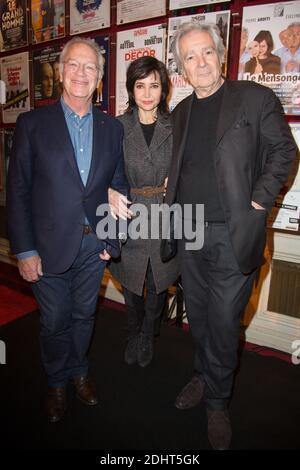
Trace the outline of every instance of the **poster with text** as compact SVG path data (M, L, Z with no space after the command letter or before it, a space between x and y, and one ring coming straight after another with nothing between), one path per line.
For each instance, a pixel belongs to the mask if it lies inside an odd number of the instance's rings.
M14 128L8 128L2 129L3 133L3 140L2 138L3 146L3 155L4 179L4 188L5 186L7 177L8 169L11 153L13 140Z
M228 50L229 38L230 16L230 11L220 11L216 12L206 13L169 18L168 36L167 57L166 64L172 85L172 95L169 104L171 112L178 103L192 93L193 89L185 80L180 72L178 71L177 66L172 53L172 37L181 24L192 21L203 22L208 22L216 24L219 28L220 32L226 51ZM226 75L227 67L227 54L225 54L225 60L222 66L222 71L223 75Z
M180 9L190 7L206 5L210 5L213 4L226 2L226 0L170 0L169 10L173 10ZM228 3L231 0L227 0Z
M300 205L300 127L300 123L290 123L291 130L294 138L299 150L291 172L287 181L281 190L277 198L268 220L268 226L272 228L293 231L299 231Z
M6 88L6 102L2 108L3 123L15 123L19 114L30 110L29 81L29 56L27 52L17 54L5 57L1 59L1 79L5 82Z
M161 16L166 14L166 0L117 0L117 25L156 17Z
M110 0L70 0L70 34L73 35L94 30L106 28L110 26Z
M54 104L60 97L62 93L62 85L60 81L59 68L59 56L63 46L62 44L33 51L33 74L34 106L35 108L47 105Z
M102 56L104 60L104 74L102 78L99 82L97 88L94 93L93 100L94 105L99 106L100 110L107 113L109 110L109 59L110 61L109 52L109 36L96 36L94 39L99 46Z
M282 103L285 113L289 115L300 115L300 1L286 2L248 7L243 8L243 16L238 78L259 83L272 89L276 94Z
M27 0L1 0L0 5L0 16L1 20L0 29L1 36L0 43L0 50L9 50L26 46L28 44L27 35L27 27L28 29L27 20Z
M32 43L39 43L63 37L65 36L65 0L31 0L31 12L32 34Z
M140 28L123 31L117 33L117 59L116 82L116 115L123 114L127 106L128 98L126 88L126 72L130 63L140 57L147 56L152 56L164 62L165 52L165 25L154 25Z

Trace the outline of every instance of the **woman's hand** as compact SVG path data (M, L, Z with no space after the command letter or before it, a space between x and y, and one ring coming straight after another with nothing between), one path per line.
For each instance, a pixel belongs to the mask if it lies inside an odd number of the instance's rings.
M111 188L109 188L108 191L108 201L109 203L112 216L116 221L119 216L122 220L131 219L132 215L133 215L132 211L128 208L128 204L131 204L131 201L128 200L126 196Z

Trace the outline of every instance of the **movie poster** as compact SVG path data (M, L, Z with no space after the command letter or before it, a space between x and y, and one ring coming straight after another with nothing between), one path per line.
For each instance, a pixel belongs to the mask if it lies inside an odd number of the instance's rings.
M3 164L2 169L3 167L3 187L5 188L8 170L9 163L11 154L13 140L14 128L4 128L6 129L2 129L2 137L3 148L2 152Z
M292 170L286 183L281 190L277 198L268 220L268 226L272 228L284 230L295 231L299 231L300 205L300 149L300 123L290 123L291 130L294 138L299 150L298 154L293 166Z
M192 93L193 89L184 79L181 73L179 73L172 51L172 37L175 32L182 23L193 21L214 23L218 26L222 37L225 48L228 50L230 21L230 11L220 11L216 12L206 13L169 18L167 60L166 64L172 85L172 95L169 104L171 112L175 108L178 103ZM222 68L223 75L226 75L227 67L227 57L226 55Z
M44 49L36 50L33 53L33 82L34 106L35 108L55 103L60 97L62 93L62 85L60 81L59 66L59 57L63 44L52 46Z
M32 43L39 43L63 37L65 36L65 0L31 0L31 12L32 34Z
M184 8L197 6L208 5L224 2L228 2L231 0L170 0L169 10L173 10L180 9Z
M110 26L110 0L70 0L70 34L73 35L78 34L84 32L106 28Z
M300 115L300 1L286 2L244 7L243 16L238 78L259 83L272 89L276 94L282 103L285 113L289 115Z
M108 113L109 109L109 59L110 61L109 52L109 36L97 36L93 39L95 39L100 48L101 53L104 60L104 73L103 77L100 81L94 93L93 100L93 104L99 107L101 111Z
M128 96L127 98L126 83L126 72L130 63L140 57L151 55L164 62L165 52L165 29L164 25L154 25L118 32L117 35L117 62L116 85L116 115L123 114L127 106Z
M28 26L27 21L27 11L26 6L27 0L1 0L0 5L0 16L1 20L0 31L0 50L9 50L26 46L28 44L27 35L27 30Z
M1 59L1 80L5 82L6 88L6 102L2 108L3 123L15 123L19 114L30 110L29 79L29 56L27 52L17 54L5 57Z
M152 18L165 15L166 13L166 0L117 0L117 24L123 24L131 22L143 20L148 18Z

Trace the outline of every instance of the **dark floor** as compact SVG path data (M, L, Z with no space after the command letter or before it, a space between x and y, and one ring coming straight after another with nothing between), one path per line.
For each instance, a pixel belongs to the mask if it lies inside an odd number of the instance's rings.
M86 407L77 400L70 388L68 409L61 422L49 425L43 414L44 396L46 384L39 358L38 329L38 313L32 313L0 328L0 339L6 343L8 364L0 366L1 385L0 396L1 449L31 449L35 450L94 449L98 451L131 450L189 451L210 449L206 433L206 413L202 404L189 411L179 411L173 405L176 394L192 375L192 350L190 334L182 330L164 325L156 344L154 362L145 369L134 366L128 366L122 361L125 342L126 315L121 311L101 306L97 318L95 333L90 353L92 375L96 382L101 402L97 407ZM240 366L236 379L234 397L230 407L233 430L232 449L300 449L299 425L300 421L300 366L296 366L272 357L264 357L244 349L241 355Z

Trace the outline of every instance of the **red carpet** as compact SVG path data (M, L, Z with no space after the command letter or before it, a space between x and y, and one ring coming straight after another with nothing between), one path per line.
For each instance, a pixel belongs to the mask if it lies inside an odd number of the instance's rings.
M21 278L16 267L2 262L0 262L0 326L10 322L37 309L38 308L29 284ZM277 350L243 341L241 346L245 349L263 356L270 356L275 357L289 363L291 362L290 354ZM106 299L100 298L100 305L116 310L125 312L125 305ZM182 323L182 329L188 332L189 328L187 323ZM174 326L174 319L168 322L170 326Z
M3 325L12 321L37 309L37 304L34 298L4 285L0 285L0 325Z

